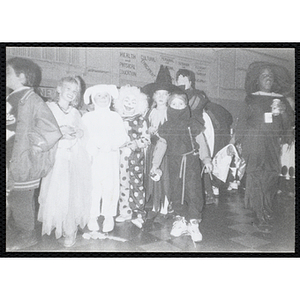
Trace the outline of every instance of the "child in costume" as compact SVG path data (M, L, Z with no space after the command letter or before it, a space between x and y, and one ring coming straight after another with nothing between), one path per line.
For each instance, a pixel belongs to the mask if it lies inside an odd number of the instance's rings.
M245 89L247 94L236 123L234 137L236 144L241 144L241 154L246 162L246 185L244 202L246 208L251 208L255 212L257 219L257 226L259 230L267 232L271 230L272 226L271 222L274 217L274 204L279 186L279 176L281 167L280 158L281 146L290 139L293 131L294 121L294 113L289 103L283 94L290 90L292 81L289 73L287 69L281 66L266 62L253 62L248 68L245 81Z
M41 178L47 174L53 165L57 142L62 137L57 123L53 115L48 107L40 97L34 92L33 88L39 85L41 78L41 69L32 60L15 57L7 61L6 74L6 86L13 91L8 96L6 100L8 105L7 126L6 163L8 171L7 178L7 187L8 194L7 201L15 225L20 231L16 240L11 247L12 250L22 249L33 245L37 243L35 228L36 217L35 214L35 201L34 196L35 190L39 187Z
M196 79L193 71L185 69L179 69L176 74L176 85L181 88L188 98L188 103L191 109L192 117L199 119L200 123L204 120L205 129L204 132L210 152L211 157L214 157L216 153L228 144L230 140L230 127L233 121L231 114L224 107L219 104L211 102L203 90L201 91L195 88ZM206 195L206 204L215 203L215 197L219 195L219 189L221 182L214 177L208 176L210 175L204 172L204 183Z
M187 96L182 92L174 92L168 100L169 105L167 112L167 120L160 128L158 133L161 138L161 144L157 146L160 158L163 154L161 148L166 149L166 154L168 159L168 163L170 180L170 196L176 216L170 235L178 237L186 233L190 234L194 242L198 242L202 240L202 235L199 229L199 224L202 219L202 212L204 204L204 198L203 189L201 181L201 174L200 157L207 171L211 172L212 166L207 145L202 133L204 126L198 120L191 118L190 110L187 104ZM154 163L150 172L157 173L159 165ZM155 161L159 163L156 152L155 155ZM162 142L166 143L165 147Z
M52 102L48 102L48 105L56 119L63 136L59 142L56 154L54 167L51 171L42 181L39 199L40 207L38 215L38 220L43 223L42 230L42 235L46 234L50 235L52 230L55 228L55 235L57 239L64 235L64 247L70 247L75 245L78 225L84 229L89 219L89 210L91 201L90 190L90 165L84 145L82 140L84 132L79 111L74 107L77 103L77 99L79 90L79 82L73 77L65 77L60 80L57 87L57 91L58 97Z
M146 201L152 201L153 205L152 212L148 214L148 218L151 219L151 215L155 217L160 213L164 215L172 212L172 206L170 202L170 197L169 193L170 187L167 163L167 156L164 156L160 165L161 175L155 176L155 174L150 174L151 165L155 163L153 155L154 151L159 140L157 133L159 129L167 120L167 112L168 100L172 91L180 89L173 85L171 76L168 67L161 65L155 82L144 86L142 90L153 100L153 104L147 114L146 118L148 122L148 128L151 138L151 145L147 148L146 167L146 176L145 181L146 197Z
M127 85L120 88L118 100L115 103L115 109L122 116L127 133L131 141L121 148L120 153L121 157L120 162L120 176L121 180L120 185L119 215L116 219L116 222L123 222L130 219L137 227L142 228L146 216L145 205L144 174L144 169L145 151L150 142L150 136L147 130L147 124L143 116L145 115L148 107L147 96L141 92L139 88Z
M86 141L86 147L92 163L92 204L90 212L90 219L88 223L89 230L94 231L98 231L99 227L97 219L100 215L104 217L102 232L111 232L114 228L114 216L116 216L119 196L119 147L129 141L122 119L119 114L110 110L112 99L118 98L118 91L115 85L96 85L87 89L84 95L84 101L87 105L91 99L94 105L94 111L85 113L82 119L85 127Z

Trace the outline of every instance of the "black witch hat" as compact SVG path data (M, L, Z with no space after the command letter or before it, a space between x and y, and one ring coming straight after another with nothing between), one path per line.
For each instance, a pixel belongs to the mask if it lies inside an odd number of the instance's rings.
M170 92L171 93L177 91L181 91L178 87L172 84L172 79L168 67L166 66L161 65L155 82L146 85L141 89L143 93L147 94L151 99L156 90L165 90Z

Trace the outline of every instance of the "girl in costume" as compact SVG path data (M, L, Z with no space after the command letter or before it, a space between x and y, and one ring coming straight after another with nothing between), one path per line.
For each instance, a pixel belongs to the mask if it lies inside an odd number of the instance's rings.
M155 176L155 174L150 174L150 170L152 165L157 163L154 156L153 156L159 137L157 133L159 129L167 120L167 109L168 101L171 92L178 88L172 84L172 79L168 67L161 65L155 82L147 85L143 87L143 91L152 99L152 106L148 113L146 118L148 123L150 136L151 136L151 145L147 148L145 185L146 193L146 201L152 201L153 205L152 212L148 214L148 218L151 219L151 215L157 216L158 213L165 215L172 212L172 206L170 202L169 187L169 177L167 165L167 158L165 155L160 164L161 176Z
M266 62L255 62L250 65L246 75L245 88L247 95L238 117L235 133L235 143L241 144L242 154L246 162L246 187L244 200L246 208L252 208L256 214L258 222L256 226L263 231L270 231L271 227L270 221L273 217L273 203L278 190L278 182L280 171L280 155L281 145L285 143L287 138L292 133L294 122L294 113L289 103L282 94L290 89L291 83L291 79L288 72L285 68Z
M194 242L198 242L202 240L202 235L199 229L199 224L202 219L202 214L204 203L204 197L201 179L201 174L200 157L207 171L211 172L212 166L208 148L202 133L204 126L197 119L191 118L190 107L189 109L187 97L183 92L174 92L168 100L169 105L167 112L167 120L160 128L158 133L161 138L161 142L158 146L156 152L160 152L159 156L164 155L158 147L166 149L166 155L168 159L168 164L170 179L170 196L176 216L170 235L178 237L186 233L190 234ZM151 171L153 173L157 173L158 165L153 164ZM157 157L154 161L160 161ZM154 153L155 158L158 155ZM166 145L162 145L165 141Z
M118 98L118 91L115 85L97 85L87 89L84 95L84 101L87 105L91 99L94 105L94 111L85 113L82 120L85 127L86 143L86 147L90 157L92 165L92 204L90 212L90 219L88 223L89 230L94 231L99 231L98 218L101 214L104 218L102 229L103 232L111 232L114 228L114 216L116 216L119 196L119 147L126 143L129 139L126 133L122 119L117 113L110 110L112 99Z
M148 107L147 96L141 92L139 88L127 85L120 88L119 97L115 103L115 108L122 118L128 135L130 140L125 146L120 149L120 186L119 215L116 219L116 222L123 222L130 219L137 227L142 228L146 216L145 205L144 175L145 151L150 143L150 136L147 129L147 124L144 117Z
M73 107L77 104L77 100L79 89L79 83L74 77L66 77L61 79L57 87L58 98L48 104L59 125L63 136L58 143L58 147L53 168L47 176L42 181L39 199L40 207L37 219L43 223L42 230L42 234L50 234L55 227L55 235L57 239L63 236L65 237L64 244L65 247L70 247L75 244L78 224L81 228L85 227L89 219L91 199L90 192L90 165L82 139L84 135L80 112Z

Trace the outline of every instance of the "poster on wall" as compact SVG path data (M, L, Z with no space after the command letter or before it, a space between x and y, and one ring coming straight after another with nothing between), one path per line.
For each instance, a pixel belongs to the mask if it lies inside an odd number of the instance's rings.
M126 49L119 52L119 75L120 81L127 80L132 81L136 81L137 77L137 54L131 51L127 51Z
M193 71L196 76L196 80L195 84L196 88L206 90L207 87L209 67L208 63L186 58L181 58L174 56L164 54L154 51L147 51L138 49L136 50L119 50L119 80L120 84L128 83L137 85L138 86L143 86L149 83L155 82L160 66L161 65L167 66L170 72L171 77L174 84L176 79L176 72L180 69L187 69Z

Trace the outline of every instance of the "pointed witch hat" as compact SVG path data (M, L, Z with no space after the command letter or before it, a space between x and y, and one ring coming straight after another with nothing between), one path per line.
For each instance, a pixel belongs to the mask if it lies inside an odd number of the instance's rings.
M177 91L181 91L178 87L172 84L172 79L168 67L166 66L161 65L155 82L146 85L141 89L143 93L147 94L151 99L156 90L165 90L170 92L171 93Z

